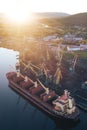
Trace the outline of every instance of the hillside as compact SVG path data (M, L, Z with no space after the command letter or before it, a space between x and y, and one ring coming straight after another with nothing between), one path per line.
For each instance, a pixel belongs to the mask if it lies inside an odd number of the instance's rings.
M43 13L33 13L34 16L42 19L43 18L63 18L69 16L69 14L60 12L45 12Z
M70 26L68 25L74 26L72 25L81 26L87 26L87 13L81 13L73 15L65 14L67 15L60 14L60 15L59 17L59 13L43 13L39 14L41 19L38 20L42 22L45 24L46 24L50 25L54 27L60 25L65 25Z
M54 12L55 13L50 12L52 13L35 13L33 14L38 16L35 16L36 20L35 18L32 22L27 22L27 24L23 24L25 25L19 27L20 29L19 28L21 36L22 37L25 33L25 35L39 37L41 36L42 37L47 35L51 35L55 33L57 33L61 35L65 35L64 34L71 31L75 33L78 30L70 29L72 30L67 30L69 29L64 27L66 26L65 25L67 25L68 28L70 26L68 25L75 25L79 26L80 25L85 25L86 27L87 23L87 13L82 13L68 16L60 18L56 17L59 15ZM0 20L0 28L2 31L1 30L0 35L4 36L15 35L16 35L17 29L18 31L18 26L12 23L9 23L8 20L3 19L4 15L1 15ZM85 37L86 39L87 35L87 30L85 27L85 31L80 30L82 31L81 32ZM78 35L82 36L81 34ZM47 16L48 14L49 16L49 17Z
M38 21L43 22L41 23L46 24L50 25L48 24L55 25L56 25L60 23L60 24L65 25L87 25L87 13L81 13L73 15L65 14L67 13L63 13L59 12L61 13L53 12L47 12L45 13L33 13L34 18L38 19ZM0 14L0 21L2 21L5 16L4 14ZM35 19L34 21L36 21Z
M78 13L80 14L71 15L67 17L63 18L60 20L63 24L68 25L85 25L86 27L87 23L87 13Z

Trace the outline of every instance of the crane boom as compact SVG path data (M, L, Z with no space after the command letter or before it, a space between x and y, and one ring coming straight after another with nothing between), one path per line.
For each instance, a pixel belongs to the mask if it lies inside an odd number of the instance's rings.
M40 83L40 84L45 90L48 95L49 93L49 88L47 88L43 85L39 79L36 80Z
M16 69L14 67L10 65L10 67L14 70ZM20 72L20 76L24 78L25 80L25 76L23 76ZM35 83L28 77L27 77L29 80L30 81L33 83ZM16 70L15 72L17 73Z
M77 54L74 60L73 69L75 67L77 60L78 56L77 58Z
M32 66L39 70L40 68L35 65L31 63Z
M32 68L32 66L37 67L30 62L29 63L27 66L22 60L21 63L25 66L25 70L26 68L30 68L33 73L37 76L38 75L36 71Z

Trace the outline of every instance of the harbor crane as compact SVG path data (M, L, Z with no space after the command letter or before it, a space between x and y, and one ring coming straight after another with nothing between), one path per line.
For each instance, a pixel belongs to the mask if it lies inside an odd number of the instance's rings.
M72 66L69 68L71 72L75 72L75 68L77 61L78 56L76 55L75 55L72 62Z
M55 84L57 84L55 85L59 84L62 78L62 73L60 67L58 67L54 75Z

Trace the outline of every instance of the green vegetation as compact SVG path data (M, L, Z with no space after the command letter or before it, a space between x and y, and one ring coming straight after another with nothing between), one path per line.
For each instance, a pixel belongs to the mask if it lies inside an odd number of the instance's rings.
M69 53L65 53L64 55L64 59L71 59L76 55L79 57L77 58L83 59L87 59L87 51L75 51L77 52Z
M82 58L87 59L87 51L77 51L74 53L78 55L78 57Z

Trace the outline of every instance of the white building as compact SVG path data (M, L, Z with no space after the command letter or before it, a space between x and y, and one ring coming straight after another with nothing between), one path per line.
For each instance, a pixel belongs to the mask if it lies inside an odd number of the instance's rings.
M70 42L73 41L74 42L83 40L83 38L81 37L75 37L77 36L69 33L64 36L64 41Z
M84 44L80 44L80 50L87 50L87 43L86 45Z
M67 45L67 51L76 51L80 50L80 46L69 45L68 47Z
M74 51L83 50L87 50L87 45L81 44L79 45L81 46L69 45L67 47L67 51Z
M57 38L57 35L53 35L51 36L47 36L42 39L45 41L49 41L53 40Z

